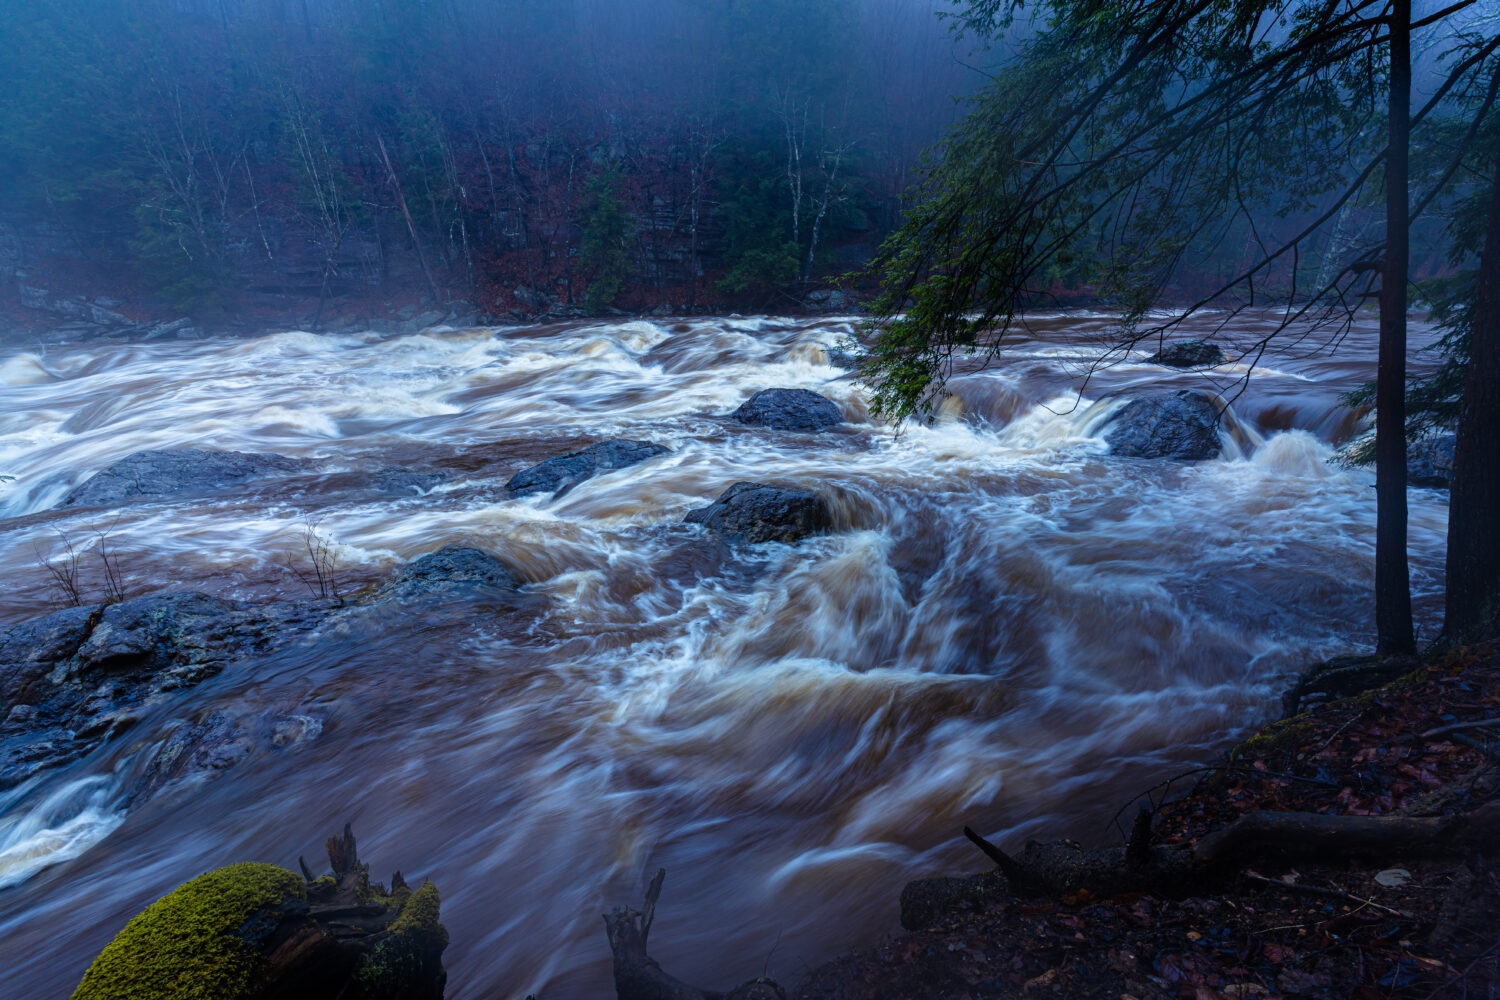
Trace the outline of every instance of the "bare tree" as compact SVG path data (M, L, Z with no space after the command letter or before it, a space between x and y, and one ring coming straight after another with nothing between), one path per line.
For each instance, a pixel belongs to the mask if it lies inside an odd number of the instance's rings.
M68 535L60 530L56 530L64 551L60 558L50 559L43 554L39 545L32 547L38 563L49 575L54 593L67 606L79 607L83 605L83 594L80 584L80 567L82 554L78 551Z
M304 584L315 597L342 600L341 586L337 573L337 559L334 541L321 530L323 519L309 514L304 518L301 539L302 549L306 559L306 566L299 565L298 559L293 555L286 556L284 566Z

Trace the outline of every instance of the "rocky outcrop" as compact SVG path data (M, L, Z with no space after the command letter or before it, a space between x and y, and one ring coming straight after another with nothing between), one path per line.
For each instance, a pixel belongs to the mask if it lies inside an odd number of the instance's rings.
M1155 394L1132 399L1109 418L1104 435L1112 455L1147 458L1172 458L1182 460L1204 460L1216 457L1222 451L1218 432L1219 414L1213 402L1201 394L1186 389L1171 393Z
M301 875L271 864L241 863L210 871L176 888L130 921L89 966L72 1000L116 1000L127 997L202 997L211 1000L441 1000L447 978L441 960L449 935L440 920L440 894L431 881L412 891L398 870L389 887L369 881L369 865L359 862L352 833L347 826L342 837L330 837L326 845L333 871L315 880L300 857Z
M9 787L41 770L73 760L137 721L137 708L149 698L196 684L235 661L259 655L318 624L337 606L334 601L278 602L256 607L231 603L197 593L177 593L142 597L96 608L71 608L0 631L0 788Z
M112 735L138 723L144 704L197 684L235 664L259 659L296 640L310 640L337 628L388 629L391 611L415 604L423 611L455 601L513 597L525 582L506 565L475 548L449 547L414 560L386 584L346 601L332 598L248 605L190 592L145 596L101 607L68 609L0 631L0 790L88 753ZM145 795L185 771L220 771L247 755L257 744L281 746L315 737L322 724L315 718L289 715L259 717L252 726L219 712L171 731L133 796Z
M692 523L699 523L734 542L760 543L774 541L791 543L810 535L828 530L832 525L831 513L825 501L816 493L748 482L738 482L725 491L712 505L689 512L683 520Z
M651 442L628 440L612 440L597 443L586 448L550 458L513 476L506 484L513 496L522 497L544 492L564 493L573 486L602 472L626 467L668 452L668 448Z
M262 478L290 475L306 469L309 463L272 454L213 451L189 448L185 449L136 452L94 475L68 493L61 506L117 506L128 503L207 493Z
M1451 483L1456 437L1455 433L1445 433L1408 443L1407 467L1408 481L1410 485L1448 489Z
M838 406L824 396L806 389L775 388L758 391L732 414L732 418L743 424L791 431L814 432L828 429L843 422L843 415Z
M1168 346L1146 359L1148 363L1157 364L1177 368L1189 368L1210 367L1222 364L1225 359L1224 353L1217 345L1201 340L1190 340Z

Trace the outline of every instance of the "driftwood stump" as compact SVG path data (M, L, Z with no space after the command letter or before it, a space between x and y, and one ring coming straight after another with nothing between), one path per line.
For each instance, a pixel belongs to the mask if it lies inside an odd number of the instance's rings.
M760 978L743 983L726 992L711 991L690 985L668 974L647 952L647 941L666 871L659 868L647 890L643 909L619 907L603 917L613 956L613 969L618 1000L786 1000L786 992L771 979Z

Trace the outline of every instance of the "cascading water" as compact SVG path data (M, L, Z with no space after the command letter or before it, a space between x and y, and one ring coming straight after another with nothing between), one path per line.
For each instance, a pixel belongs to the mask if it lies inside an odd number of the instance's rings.
M598 914L636 899L655 867L670 872L651 942L662 963L687 980L724 985L770 969L783 977L892 928L900 884L917 875L981 865L953 835L966 822L1007 843L1038 834L1104 839L1108 818L1135 790L1212 753L1236 729L1266 716L1288 670L1368 640L1374 506L1371 475L1330 465L1331 439L1353 428L1336 395L1370 377L1373 331L1356 329L1338 357L1268 355L1225 425L1226 455L1195 464L1107 457L1099 432L1110 394L1153 385L1230 390L1243 365L1184 375L1133 359L1096 374L1075 394L1105 316L1037 316L1002 366L959 373L933 423L894 429L871 419L864 390L827 359L853 321L693 320L353 336L282 333L251 340L79 345L0 356L0 471L18 477L1 488L0 623L22 622L58 607L44 563L74 544L88 589L102 536L130 593L193 589L245 601L294 596L306 530L329 541L346 591L384 580L396 565L454 542L491 550L530 582L516 606L448 612L404 605L375 627L323 629L150 705L96 751L0 793L0 958L15 996L64 997L111 934L152 899L209 868L244 859L288 864L351 819L367 859L442 888L451 997L593 997L608 993L608 953ZM305 471L214 495L101 510L51 509L76 483L133 451L192 446L311 459ZM680 519L739 479L818 490L834 508L836 531L797 544L732 547ZM505 478L547 456L611 436L657 441L671 452L551 494L511 501ZM179 727L221 717L260 734L229 767L197 773L146 798L132 796L152 758ZM848 422L818 436L742 427L723 418L756 389L809 387L835 400ZM1431 624L1446 510L1441 494L1415 490L1411 534L1419 610ZM426 493L376 497L359 485L390 468L443 475Z

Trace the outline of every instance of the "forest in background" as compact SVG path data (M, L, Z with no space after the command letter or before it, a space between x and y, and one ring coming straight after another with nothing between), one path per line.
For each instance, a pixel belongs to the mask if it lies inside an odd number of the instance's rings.
M0 176L5 177L0 288L26 306L46 306L51 287L127 298L105 304L137 315L188 313L203 320L250 310L308 312L313 325L350 302L463 300L477 313L517 319L625 310L796 307L828 276L861 264L892 226L921 155L955 115L954 98L978 81L929 0L500 0L17 0L0 8L0 32L17 43L0 63Z

